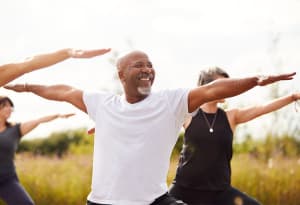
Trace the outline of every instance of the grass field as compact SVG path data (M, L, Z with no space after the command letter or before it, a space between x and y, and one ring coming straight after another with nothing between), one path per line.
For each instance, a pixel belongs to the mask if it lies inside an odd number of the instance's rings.
M91 179L92 155L68 155L62 159L46 157L36 157L24 154L18 154L16 157L16 164L18 171L20 180L35 201L37 205L81 205L85 204L86 198L90 190ZM295 205L299 204L300 198L300 159L271 159L266 162L256 160L246 155L236 155L232 162L232 185L240 189L255 197L265 205ZM176 170L177 160L175 156L171 161L170 171L168 177L169 184L172 180Z

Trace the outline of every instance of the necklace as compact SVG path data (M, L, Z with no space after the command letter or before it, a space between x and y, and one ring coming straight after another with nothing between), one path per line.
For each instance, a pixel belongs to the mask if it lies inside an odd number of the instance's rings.
M209 132L212 133L214 132L213 127L215 123L218 111L217 109L217 111L214 115L214 116L213 120L211 124L210 123L207 118L207 117L203 110L201 109L202 114L209 128Z

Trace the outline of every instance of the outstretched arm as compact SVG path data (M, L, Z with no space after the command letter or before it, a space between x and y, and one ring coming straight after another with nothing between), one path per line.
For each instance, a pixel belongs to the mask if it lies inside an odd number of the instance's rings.
M235 96L249 90L257 85L262 86L266 85L282 80L288 80L293 79L293 76L297 73L291 73L287 74L278 75L270 76L258 76L245 78L235 79L228 79L230 78L216 80L210 83L196 88L190 91L188 98L188 108L189 112L192 112L198 108L202 104L207 102L216 100Z
M295 94L288 95L271 101L263 105L254 106L242 109L236 109L228 110L227 112L231 126L235 128L238 124L247 122L260 116L277 110L299 99L300 99L300 93L293 93Z
M51 100L60 101L64 101L70 103L84 112L87 112L86 107L83 101L83 91L67 85L57 85L47 86L35 84L17 84L13 85L7 85L3 87L17 92L31 92L41 97Z
M2 65L0 67L0 87L20 76L26 73L46 67L50 66L57 63L67 59L70 58L89 58L100 55L104 54L110 51L110 49L85 50L67 49L63 49L55 52L44 54L39 55L29 58L22 62Z
M22 123L21 123L20 127L21 133L22 136L26 134L38 126L39 124L51 121L58 118L67 118L74 115L75 114L72 113L68 114L59 114L51 115L43 117L33 120Z

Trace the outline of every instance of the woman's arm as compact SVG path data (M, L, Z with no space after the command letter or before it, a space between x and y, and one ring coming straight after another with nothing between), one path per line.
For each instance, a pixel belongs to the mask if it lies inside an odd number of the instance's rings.
M22 123L21 123L20 127L21 133L22 136L26 134L38 126L39 124L51 121L58 118L67 118L74 115L75 114L71 113L69 114L57 114L46 116L33 120Z
M265 104L261 105L254 106L241 109L236 109L228 110L227 113L232 128L234 128L239 124L247 122L260 116L277 110L299 99L300 99L300 93L294 93L289 95L288 95L271 101Z
M16 63L12 63L3 65L0 66L0 86L2 86L15 79L16 78L21 76L26 73L43 68L53 65L57 63L65 60L69 58L89 58L100 55L104 54L110 51L110 49L106 49L86 50L79 50L67 48L50 53L37 55L30 58L28 58L24 61Z

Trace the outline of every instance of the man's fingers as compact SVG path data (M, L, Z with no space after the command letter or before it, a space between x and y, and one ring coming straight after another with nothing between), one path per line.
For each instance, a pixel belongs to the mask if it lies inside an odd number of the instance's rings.
M11 84L9 85L2 86L6 89L15 89L17 85Z
M6 88L4 89L12 90L16 92L27 92L27 84L9 84L2 87Z
M288 79L293 79L293 76L296 75L296 72L292 72L294 73L284 74L282 76L283 78Z
M258 76L258 82L257 80L258 85L262 86L266 85L282 80L292 80L294 76L295 74L296 76L296 72L291 72L293 73L282 74L278 75L264 76Z
M297 73L295 72L292 73L279 75L280 76L273 76L273 79L277 81L278 80L289 80L293 79L295 74Z

